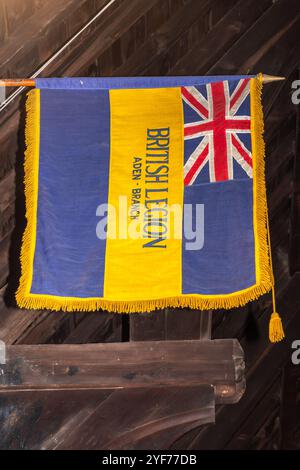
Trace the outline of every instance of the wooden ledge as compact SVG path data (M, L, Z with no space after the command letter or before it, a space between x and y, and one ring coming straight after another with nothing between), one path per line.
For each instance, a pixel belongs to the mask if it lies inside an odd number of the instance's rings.
M71 390L94 389L108 390L121 389L135 389L159 387L193 387L205 384L214 386L217 402L232 403L239 400L245 389L243 352L237 340L233 339L224 340L192 341L162 341L72 345L8 345L6 351L6 364L0 365L0 392L40 390Z

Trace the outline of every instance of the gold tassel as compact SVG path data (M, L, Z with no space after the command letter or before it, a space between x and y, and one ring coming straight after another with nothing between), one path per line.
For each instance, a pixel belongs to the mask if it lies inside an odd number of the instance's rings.
M274 311L271 315L270 321L269 324L269 338L272 343L280 342L285 336L283 328L282 321L278 313Z
M279 342L284 339L285 336L281 318L279 314L276 311L276 303L275 288L275 284L273 270L272 256L271 252L270 233L268 215L267 213L267 227L268 239L269 251L270 261L272 272L272 298L273 312L271 315L269 323L269 339L271 343Z

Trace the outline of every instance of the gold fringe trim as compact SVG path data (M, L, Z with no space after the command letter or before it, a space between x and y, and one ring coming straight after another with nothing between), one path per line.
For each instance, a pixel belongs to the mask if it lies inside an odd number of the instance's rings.
M253 214L255 237L255 251L257 284L242 291L224 295L182 295L157 299L113 301L102 298L73 298L29 293L32 279L32 270L35 245L37 199L38 188L37 183L38 155L36 151L36 134L39 124L39 113L38 109L39 97L35 93L40 90L33 90L29 94L26 106L27 110L26 137L27 150L25 156L25 185L27 226L24 234L21 258L22 275L16 297L19 306L28 309L47 309L57 311L87 311L104 310L117 313L129 313L148 312L169 307L198 309L202 310L211 309L230 309L242 306L249 302L257 299L271 290L273 281L267 237L267 205L265 181L265 168L264 155L265 149L263 136L264 128L262 105L261 101L262 87L262 76L250 80L252 150L254 171L253 184Z
M36 89L29 92L26 103L26 121L25 136L26 148L24 164L24 179L26 206L26 216L27 224L23 235L21 253L21 276L19 286L16 295L17 304L21 307L28 305L28 301L32 300L30 292L32 278L36 231L37 209L38 185L39 142L40 105L40 91ZM25 308L36 308L34 306ZM43 306L42 308L47 308L47 306Z
M186 295L156 299L142 300L114 301L101 298L68 298L35 294L30 294L17 300L20 307L28 309L46 309L56 311L89 311L104 310L116 313L131 313L150 312L157 309L163 309L168 307L179 308L187 308L203 310L218 309L230 309L236 307L243 306L250 301L256 299L267 291L259 286L255 286L243 294L230 294L230 296L214 296Z
M264 130L264 121L262 101L263 75L259 74L257 77L250 80L251 118L252 151L254 179L253 195L254 199L253 203L254 219L255 241L255 259L257 267L257 277L256 282L262 289L264 294L268 292L272 289L274 281L272 269L270 252L271 248L269 245L267 228L268 220L267 198L265 176L265 153Z

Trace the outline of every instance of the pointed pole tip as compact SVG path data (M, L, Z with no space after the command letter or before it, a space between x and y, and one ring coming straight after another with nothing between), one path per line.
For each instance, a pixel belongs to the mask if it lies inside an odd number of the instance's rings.
M278 81L282 81L286 79L286 77L279 76L275 76L264 74L263 73L263 78L262 80L264 84L266 84Z

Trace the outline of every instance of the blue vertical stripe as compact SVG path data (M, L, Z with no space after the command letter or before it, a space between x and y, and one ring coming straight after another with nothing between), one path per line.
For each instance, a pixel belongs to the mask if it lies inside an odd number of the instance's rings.
M41 90L41 115L38 208L38 217L33 280L30 292L69 297L102 297L103 289L106 241L98 239L96 235L96 227L97 223L96 210L99 205L108 201L108 186L110 139L109 91L85 90L85 92L73 90Z

